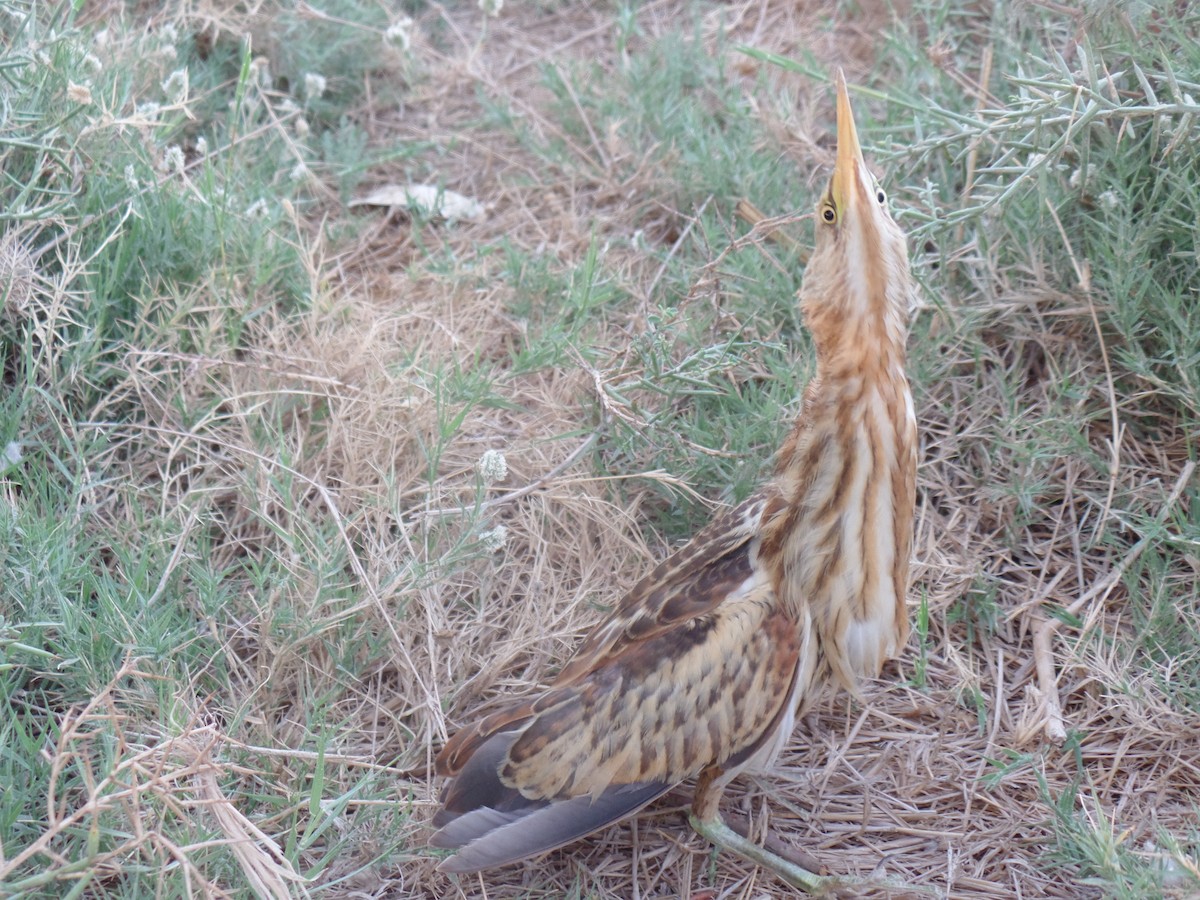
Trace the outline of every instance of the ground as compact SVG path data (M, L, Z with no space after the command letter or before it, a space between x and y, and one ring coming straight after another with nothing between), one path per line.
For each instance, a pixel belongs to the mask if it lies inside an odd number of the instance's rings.
M794 299L811 233L806 219L832 163L832 70L841 65L854 85L863 143L911 240L918 280L910 354L921 446L909 646L857 700L832 690L801 724L774 768L734 783L723 807L836 873L880 877L879 897L1194 897L1200 889L1200 603L1196 590L1196 332L1187 300L1194 259L1196 101L1157 70L1137 80L1128 43L1172 38L1156 11L1088 17L1040 4L1015 11L793 2L581 4L510 1L492 16L475 4L128 11L86 6L77 24L88 43L104 18L125 53L146 35L192 48L190 86L169 129L134 109L139 90L170 94L175 56L150 51L126 95L91 84L74 189L97 191L104 156L90 142L111 131L158 169L114 169L101 214L70 219L56 266L5 241L7 428L27 468L0 469L10 547L0 631L6 702L35 774L0 851L0 889L26 894L145 892L214 895L401 897L786 897L779 881L713 849L686 827L687 786L629 821L534 861L473 877L442 876L425 845L440 786L430 762L447 737L489 703L546 681L625 588L766 472L813 365ZM477 201L474 216L355 203L381 187L421 183ZM99 350L71 328L119 281L125 306L102 321L132 323ZM246 183L245 243L212 235L189 197L215 208ZM183 236L178 248L154 234L160 192ZM199 144L208 122L238 113L241 125Z

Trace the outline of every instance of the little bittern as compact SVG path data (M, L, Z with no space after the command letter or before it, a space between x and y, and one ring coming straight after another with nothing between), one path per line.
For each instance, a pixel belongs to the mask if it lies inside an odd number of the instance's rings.
M898 652L909 634L905 598L912 541L917 427L904 364L911 282L904 235L889 214L885 196L863 160L843 76L837 73L837 155L832 177L815 210L816 241L798 298L817 353L817 373L806 390L800 415L779 453L776 474L746 502L722 515L639 582L583 644L551 685L507 704L454 735L435 760L438 773L453 777L443 794L432 846L461 849L439 868L465 873L521 860L568 843L635 812L687 778L698 777L690 822L713 843L771 869L795 887L817 893L844 882L820 877L740 836L721 821L717 807L726 784L743 768L769 763L788 738L797 715L829 679L853 691L860 677L877 677L884 661Z

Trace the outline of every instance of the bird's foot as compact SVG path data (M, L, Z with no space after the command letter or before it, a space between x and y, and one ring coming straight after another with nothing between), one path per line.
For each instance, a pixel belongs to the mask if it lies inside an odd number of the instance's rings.
M925 894L923 889L895 883L885 878L860 878L819 875L739 834L718 817L703 819L692 813L688 819L694 830L719 848L729 851L772 872L786 883L813 896L826 897L836 896L840 891L854 891L853 896L859 896L866 890L898 891L904 894Z
M747 860L772 871L785 882L794 887L816 896L827 896L831 891L845 884L840 879L816 874L774 853L736 832L718 817L703 819L693 814L689 818L692 829L718 847L738 855Z

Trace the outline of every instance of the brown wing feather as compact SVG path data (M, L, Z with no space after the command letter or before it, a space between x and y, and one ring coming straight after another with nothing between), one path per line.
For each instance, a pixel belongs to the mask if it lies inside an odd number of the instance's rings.
M449 739L435 758L434 764L436 773L443 776L452 776L458 774L471 757L490 737L503 731L518 728L528 720L532 714L533 698L521 698L462 729Z
M588 636L556 679L555 684L571 683L590 671L606 657L620 652L625 644L642 640L714 610L749 575L752 562L749 545L758 534L765 509L778 494L769 487L722 514L677 551L657 566L633 586L606 621Z
M527 797L544 799L598 794L613 784L633 782L677 783L713 764L725 764L764 741L783 708L789 704L807 631L774 606L770 589L759 582L748 594L724 604L709 615L630 645L576 683L550 689L542 698L545 707L522 728L499 772L503 781L516 787Z
M444 791L433 846L466 848L445 866L448 870L466 871L513 862L569 842L632 813L679 782L711 766L736 770L777 734L794 702L798 673L809 671L801 662L810 647L810 623L796 623L775 604L772 591L757 575L711 614L628 646L575 684L552 687L524 707L528 717L512 729L473 739L474 752L461 760L462 767Z
M768 489L760 492L717 518L685 545L653 569L627 593L609 617L586 638L554 681L554 686L573 684L631 645L647 639L680 623L706 614L726 599L751 573L750 543L757 533L765 508L777 495ZM533 713L532 705L539 698L521 697L457 732L436 756L435 769L439 775L450 776L459 772L474 752L493 735L522 725Z
M770 579L756 561L758 525L775 498L766 491L722 517L640 582L580 650L552 685L539 693L516 700L456 734L436 758L438 773L455 776L443 793L435 846L465 847L463 859L446 865L468 869L501 864L539 853L624 817L675 784L713 765L738 768L776 733L794 702L800 674L811 675L811 622L798 622L778 603Z

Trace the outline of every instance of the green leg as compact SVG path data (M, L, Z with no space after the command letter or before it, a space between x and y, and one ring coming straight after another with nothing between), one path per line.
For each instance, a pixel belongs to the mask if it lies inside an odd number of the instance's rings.
M840 890L853 892L852 896L860 896L864 890L898 892L907 895L937 896L937 891L931 887L909 885L884 877L862 879L842 876L821 876L759 845L730 828L718 815L704 820L693 812L689 816L690 824L696 832L718 847L735 854L772 872L787 884L814 896L833 896Z
M813 895L820 896L838 887L846 886L847 882L841 879L818 875L768 850L734 831L718 817L706 820L700 818L693 813L689 815L690 824L696 832L718 847L724 849L773 872L787 884Z

